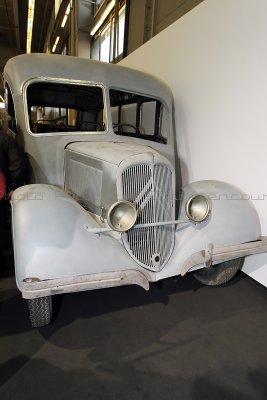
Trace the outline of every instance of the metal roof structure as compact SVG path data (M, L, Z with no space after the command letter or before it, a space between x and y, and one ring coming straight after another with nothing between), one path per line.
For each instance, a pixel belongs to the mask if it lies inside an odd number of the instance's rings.
M18 54L25 53L26 51L27 28L28 8L28 0L0 0L0 72L1 74L8 59ZM44 1L40 0L35 0L35 7L33 28L32 37L32 52L42 52L45 43L47 30L54 8L54 0L48 0ZM0 79L0 94L2 90L2 85Z

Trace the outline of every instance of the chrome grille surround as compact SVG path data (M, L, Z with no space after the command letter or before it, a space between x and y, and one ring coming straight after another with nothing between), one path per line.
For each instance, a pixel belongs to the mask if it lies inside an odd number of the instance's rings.
M127 167L122 173L122 194L124 199L132 202L136 205L138 212L137 224L160 222L173 220L174 212L173 185L173 172L168 165L161 163L139 163ZM160 271L168 260L172 252L174 244L174 237L175 225L166 225L163 226L132 229L122 235L122 239L125 247L132 257L142 266L147 269L154 271Z

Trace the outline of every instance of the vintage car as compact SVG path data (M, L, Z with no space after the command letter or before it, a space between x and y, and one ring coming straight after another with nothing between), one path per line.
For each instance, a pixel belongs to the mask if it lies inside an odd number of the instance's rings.
M18 55L7 62L3 74L7 107L12 120L11 128L25 152L28 166L27 184L13 192L12 203L13 235L16 283L28 305L31 323L34 328L50 323L52 313L52 295L133 284L149 289L149 283L193 271L194 276L201 282L208 285L219 285L229 281L236 273L245 256L267 251L267 241L262 238L257 213L247 196L234 186L224 182L206 180L192 183L181 187L172 111L173 107L172 95L164 83L147 74L119 66L67 56L46 54Z

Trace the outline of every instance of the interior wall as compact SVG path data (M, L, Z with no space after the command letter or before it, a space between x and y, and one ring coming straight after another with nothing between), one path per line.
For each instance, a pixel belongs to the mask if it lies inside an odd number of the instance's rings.
M127 57L121 64L151 73L163 80L172 88L174 98L177 142L182 171L183 183L206 179L212 179L226 181L239 187L250 197L259 214L263 235L267 235L267 185L265 177L267 168L267 81L266 77L267 65L266 39L267 35L267 0L206 0ZM242 270L267 287L267 254L248 257Z

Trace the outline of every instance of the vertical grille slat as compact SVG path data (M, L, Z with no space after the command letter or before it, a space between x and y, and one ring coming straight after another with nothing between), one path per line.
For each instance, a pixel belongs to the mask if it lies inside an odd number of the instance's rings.
M123 198L136 204L138 212L137 224L159 222L172 220L173 216L173 206L172 172L170 168L163 164L136 164L125 169L122 174ZM171 254L174 242L174 226L170 225L164 226L132 229L123 235L123 239L125 246L135 260L140 264L146 268L155 271L159 271L164 265Z

